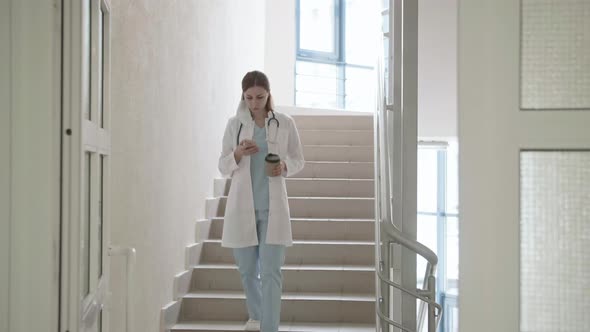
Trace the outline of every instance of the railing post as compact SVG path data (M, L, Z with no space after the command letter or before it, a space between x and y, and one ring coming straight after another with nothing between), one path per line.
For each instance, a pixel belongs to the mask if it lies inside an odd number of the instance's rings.
M382 242L381 255L382 253L380 264L381 273L389 280L390 278L390 244L389 239L385 239L381 238ZM389 285L382 281L381 284L381 311L390 317L390 289ZM389 332L390 328L389 324L385 324L382 327L382 332Z
M428 332L435 332L437 325L435 307L432 303L428 303ZM434 276L430 275L428 278L428 286L429 296L428 296L431 301L436 301L436 281Z

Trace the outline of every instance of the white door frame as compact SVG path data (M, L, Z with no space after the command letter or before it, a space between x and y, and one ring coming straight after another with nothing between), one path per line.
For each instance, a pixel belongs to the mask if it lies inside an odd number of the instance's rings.
M410 239L415 241L417 237L417 129L418 67L418 3L414 0L389 0L387 14L389 18L388 32L384 38L389 40L388 58L386 60L388 73L385 122L390 160L385 160L383 166L391 177L385 176L385 183L391 183L391 197L385 198L388 205L383 212L392 216L391 222ZM399 245L393 245L392 255L389 259L391 268L386 275L406 289L416 289L416 253ZM383 296L390 299L384 306L391 318L411 330L416 330L416 298L390 287L383 292L390 293ZM398 329L391 326L377 326L381 331L397 331ZM376 234L376 240L380 235Z
M110 68L110 2L106 0L90 0L86 1L66 0L63 4L63 50L62 171L62 232L60 332L71 331L97 331L100 322L103 331L108 330L108 309L108 295L110 268L108 249L110 229L110 209L108 195L110 191ZM81 267L84 260L83 254L87 254L88 270Z

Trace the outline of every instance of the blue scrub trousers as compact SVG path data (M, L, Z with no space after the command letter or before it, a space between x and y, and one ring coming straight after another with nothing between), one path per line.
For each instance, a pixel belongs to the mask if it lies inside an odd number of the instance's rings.
M241 276L242 282L246 297L246 303L250 319L261 320L261 332L277 332L279 327L280 319L282 284L282 275L281 268L284 263L285 257L285 245L274 245L266 244L266 234L268 223L268 210L256 211L256 220L259 245L242 248L234 248L233 252L236 263Z

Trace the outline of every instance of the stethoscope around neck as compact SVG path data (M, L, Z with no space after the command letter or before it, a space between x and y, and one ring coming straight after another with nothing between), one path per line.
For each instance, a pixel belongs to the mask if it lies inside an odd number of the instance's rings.
M274 111L273 110L269 110L270 113L271 111L272 117L268 119L267 123L267 127L268 129L266 134L267 138L267 141L271 143L276 143L276 140L280 123L279 122L275 115ZM270 135L269 133L272 121L274 121L276 125L276 128L274 136L274 140L270 141ZM243 125L240 121L240 124L238 132L236 139L236 146L239 145L240 134L243 126Z

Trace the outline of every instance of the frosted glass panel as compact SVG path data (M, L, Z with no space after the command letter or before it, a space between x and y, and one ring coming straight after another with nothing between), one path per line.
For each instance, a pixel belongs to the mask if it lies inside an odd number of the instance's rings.
M590 331L590 249L590 152L583 151L539 152L521 152L521 254L520 276L521 332L552 332L556 331L581 332Z
M521 0L522 7L521 50L521 107L527 109L590 109L590 0Z

